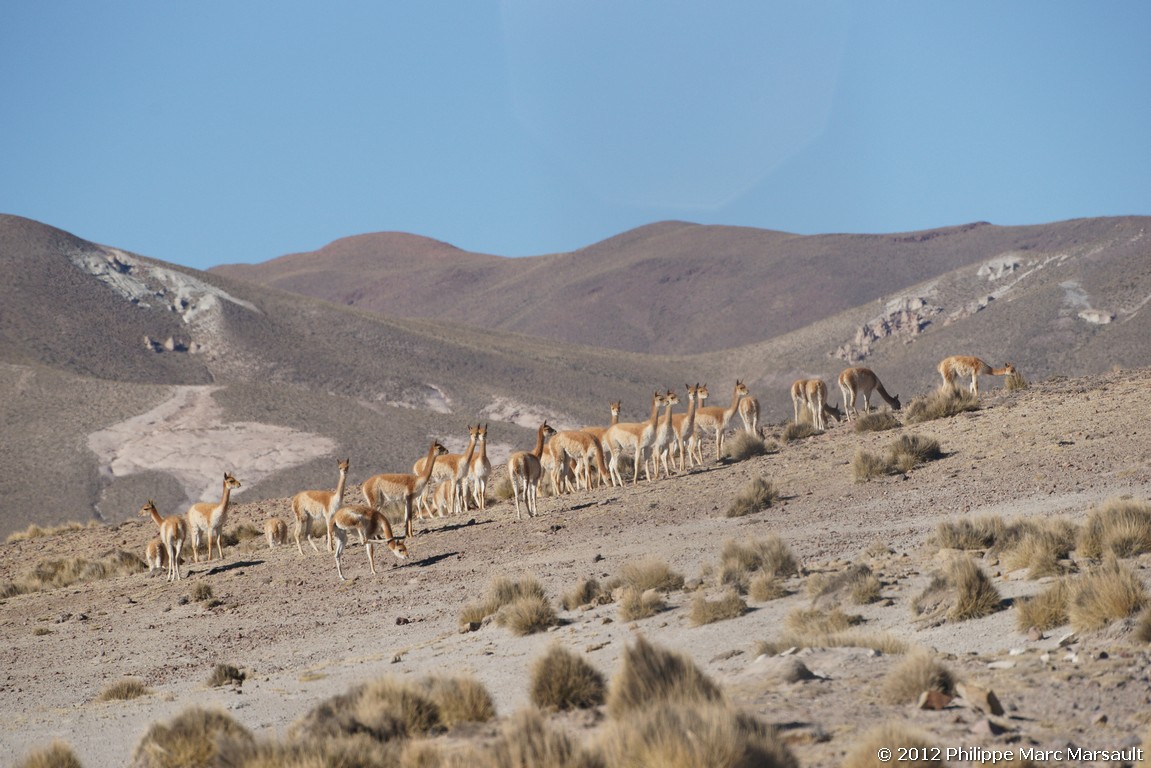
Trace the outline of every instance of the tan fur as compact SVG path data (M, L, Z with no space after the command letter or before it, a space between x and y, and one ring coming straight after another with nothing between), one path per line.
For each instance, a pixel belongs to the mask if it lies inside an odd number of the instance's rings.
M1017 369L1009 363L1000 368L994 368L979 358L972 356L955 355L946 358L939 363L937 369L943 381L942 387L953 389L957 388L956 379L970 377L969 389L975 396L979 398L979 390L978 377L982 375L992 375L997 376L1015 374Z
M339 478L335 491L319 490L308 490L297 493L291 501L295 520L294 537L299 553L303 554L300 538L304 534L315 552L319 551L312 537L312 522L323 520L325 531L327 521L331 514L342 505L349 465L349 458L338 461ZM327 543L328 550L331 551L332 543L329 537Z
M182 550L187 534L187 525L184 519L178 515L161 517L151 499L139 511L139 515L150 517L158 525L160 533L159 544L153 553L153 542L150 542L146 552L150 569L154 571L162 567L160 551L166 559L169 582L181 580L180 563Z
M648 422L632 423L621 422L609 427L604 437L604 448L611 454L608 466L612 484L623 486L623 481L618 469L618 463L626 446L634 450L633 485L637 483L639 466L645 460L645 452L654 440L662 394L657 391L653 395L651 413Z
M663 398L665 410L663 418L658 424L652 446L651 457L651 462L656 480L660 478L660 467L662 466L664 476L670 478L671 474L668 459L676 439L676 433L673 421L673 406L679 403L679 395L669 388Z
M794 382L791 387L791 396L793 401L794 419L797 424L800 420L800 413L806 411L809 415L813 426L820 430L825 430L827 426L826 416L831 416L838 421L842 418L842 413L836 408L827 404L828 392L825 382L821 379L801 379Z
M709 431L714 436L716 447L716 460L719 461L722 455L722 449L726 431L732 419L739 407L740 400L749 394L747 387L741 381L737 379L733 392L732 404L726 409L720 406L697 407L696 414L696 420L697 428L706 435Z
M217 555L222 559L222 531L226 520L231 490L241 487L241 483L229 473L224 473L222 498L219 503L202 502L191 505L186 515L188 526L191 531L194 562L199 562L198 551L202 535L205 531L208 535L207 546L207 560L211 560L213 541L216 546Z
M596 460L600 486L604 484L608 471L604 462L600 441L591 434L577 430L555 432L544 451L550 453L553 467L552 483L559 493L564 484L561 478L562 469L569 466L568 462L575 466L575 489L591 489L591 460Z
M679 456L679 469L680 473L685 472L689 462L691 466L695 465L695 456L687 447L689 441L693 439L695 430L695 416L698 403L698 391L700 386L698 382L694 387L690 385L685 385L687 393L688 405L687 413L673 415L672 421L675 438L675 448Z
M739 414L743 423L746 433L759 437L760 403L756 397L749 395L740 400L739 406Z
M852 367L846 369L839 375L838 380L844 403L845 417L849 419L858 415L857 402L861 395L864 401L864 413L870 413L870 398L873 391L878 392L879 396L895 411L902 409L898 396L891 396L885 389L875 373L871 369L864 367Z
M465 480L470 468L480 429L478 423L475 427L468 425L469 438L464 454L446 454L435 460L431 478L441 481L436 487L436 493L440 495L444 504L443 509L434 502L431 506L436 508L438 516L442 516L443 511L450 508L451 514L461 513L466 506L464 496ZM423 456L413 464L413 474L418 476L423 474L429 460L428 456ZM430 512L426 499L427 495L426 491L419 496L419 506L421 511ZM438 490L443 487L443 491Z
M287 526L284 521L277 518L270 518L265 521L265 537L270 549L278 545L282 545L286 544L287 538Z
M517 521L521 519L519 496L521 482L523 486L523 493L529 517L534 517L537 513L536 504L538 484L542 474L542 467L540 459L544 450L544 442L547 437L555 434L555 430L545 422L538 427L536 445L532 451L520 451L511 455L508 460L508 474L512 484L517 516Z
M446 454L446 449L437 441L432 441L427 454L428 460L423 474L418 476L414 474L398 473L393 474L385 473L375 475L367 479L360 488L368 506L381 511L384 505L390 501L400 500L404 506L404 517L405 535L409 538L414 536L412 513L415 498L422 492L432 473L437 458Z
M478 456L472 459L468 478L471 485L472 497L479 510L484 511L486 507L486 490L487 480L491 474L491 463L487 456L486 443L487 423L480 428L478 435Z
M352 505L338 508L328 521L328 536L335 541L335 560L340 580L347 580L342 572L341 557L346 545L348 532L355 529L364 543L372 574L377 575L374 563L374 544L383 542L398 559L403 560L408 557L408 550L403 540L394 536L390 522L381 511L365 505Z

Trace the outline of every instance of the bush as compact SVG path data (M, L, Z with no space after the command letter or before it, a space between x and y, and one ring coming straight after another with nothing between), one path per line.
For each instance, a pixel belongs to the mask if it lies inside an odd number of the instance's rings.
M742 430L724 441L724 455L734 462L741 462L756 457L779 451L777 446L771 446L762 438Z
M893 723L886 723L870 730L859 740L855 740L855 745L848 753L841 768L886 768L890 763L880 761L877 756L881 748L888 749L897 754L901 749L905 749L920 759L900 761L900 766L907 768L932 768L946 765L941 759L931 757L937 744L935 740L901 725Z
M807 594L816 603L829 603L839 602L844 595L854 604L861 605L876 602L880 598L881 583L867 564L853 564L843 571L832 575L820 574L812 574L807 581Z
M865 482L875 478L884 476L892 473L893 467L881 456L859 449L856 453L852 463L853 476L857 482Z
M81 763L69 745L61 741L55 741L47 748L35 751L29 754L22 760L16 764L16 768L83 768Z
M606 689L604 677L583 658L557 645L553 645L545 655L537 660L532 667L529 692L532 703L538 708L555 711L590 708L604 704Z
M218 745L226 741L250 744L255 741L250 733L229 715L224 712L193 707L184 711L169 723L153 723L135 747L131 768L170 768L174 766L196 768L212 766L219 755Z
M111 684L103 690L98 698L99 701L111 701L130 700L150 694L151 692L142 681L137 679L127 678Z
M934 541L939 548L966 550L988 550L1001 540L1007 527L1003 519L997 516L983 516L974 519L966 518L950 521L941 521L937 526Z
M476 753L463 764L484 768L593 768L600 768L603 764L596 754L589 752L564 732L552 729L537 711L525 710L516 714L505 724L500 735L486 751Z
M619 603L620 618L624 621L633 621L653 616L666 609L667 605L661 593L654 589L641 591L632 587L624 587Z
M1101 507L1091 511L1078 539L1078 553L1089 558L1100 559L1110 555L1117 557L1131 557L1151 550L1151 504L1127 499L1110 499Z
M885 677L882 689L884 699L893 704L914 703L923 692L933 690L950 695L954 694L955 677L950 670L926 651L918 651L911 654Z
M290 735L299 741L334 739L361 734L377 742L387 742L397 739L440 732L446 728L438 705L423 685L390 677L385 677L322 701L292 726Z
M1079 577L1071 582L1068 614L1073 629L1077 631L1102 629L1115 620L1126 618L1137 613L1148 605L1146 590L1141 580L1129 566L1114 561L1096 571Z
M858 417L854 423L854 430L858 433L885 431L897 428L902 425L898 418L890 411L875 411Z
M581 581L574 590L565 594L561 599L562 608L569 611L587 605L610 602L610 595L605 594L604 590L596 578L589 578Z
M941 388L927 395L915 398L904 411L906 423L913 424L952 417L960 413L979 410L980 406L979 399L967 389Z
M743 487L724 514L729 518L741 517L760 512L771 507L779 497L779 493L772 483L763 477L760 477L752 480Z
M999 610L1002 606L1001 596L986 574L970 556L960 556L952 560L944 570L936 575L926 589L912 603L913 611L930 621L960 621L982 617Z
M496 620L499 625L508 628L516 635L523 636L543 631L557 623L558 618L554 609L546 598L535 595L525 595L502 607L496 615Z
M863 616L845 614L841 609L837 608L828 611L816 609L797 609L788 614L785 620L785 627L797 636L814 636L833 635L844 631L863 622Z
M622 585L641 592L652 589L666 592L683 588L685 579L682 574L672 571L666 563L654 558L648 558L628 563L622 568L619 579Z
M240 685L246 679L246 675L240 670L234 666L226 664L216 664L207 682L208 687L217 687L231 684Z
M1026 632L1032 627L1045 631L1068 623L1070 619L1068 612L1070 593L1070 586L1067 578L1061 578L1053 583L1046 589L1035 595L1017 600L1017 627L1022 632Z
M496 716L495 706L490 694L480 682L469 676L456 676L452 677L432 676L423 681L422 685L431 699L439 707L440 719L444 726L450 728L458 724L473 722L477 723L488 722Z
M612 717L620 717L662 703L703 703L723 701L723 694L719 687L700 671L688 657L653 646L641 636L637 638L635 643L625 649L620 669L611 682L607 706Z
M720 583L733 586L741 593L747 592L750 586L749 580L756 576L764 576L773 579L799 574L799 564L787 545L777 534L770 534L767 538L744 543L730 539L726 541L721 552L720 573Z
M736 591L730 590L718 600L709 601L701 594L694 597L690 613L690 620L693 626L699 626L729 619L737 618L747 612L748 606Z
M815 428L812 424L805 422L796 423L792 422L785 427L780 436L780 440L786 443L793 442L797 440L808 438L818 434L822 434L822 431Z

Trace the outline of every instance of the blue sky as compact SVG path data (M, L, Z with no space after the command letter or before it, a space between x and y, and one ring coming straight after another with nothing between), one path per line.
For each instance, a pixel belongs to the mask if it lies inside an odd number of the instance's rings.
M573 250L639 225L666 219L777 229L800 233L905 231L983 220L999 224L1033 224L1079 217L1151 213L1151 3L1134 0L1107 2L745 2L478 0L409 3L345 0L336 3L124 0L16 1L0 5L0 211L34 218L92 240L189 266L260 261L364 232L396 230L430 236L472 251L514 256Z

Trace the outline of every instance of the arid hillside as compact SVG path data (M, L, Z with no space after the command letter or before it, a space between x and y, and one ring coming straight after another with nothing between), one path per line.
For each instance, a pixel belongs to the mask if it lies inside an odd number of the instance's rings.
M516 753L530 765L700 765L724 749L740 765L878 767L879 749L928 748L940 758L917 765L986 766L993 749L1029 765L1147 764L1151 727L1147 680L1151 672L1151 432L1131 411L1149 393L1150 368L1051 379L1012 391L987 378L980 408L913 424L919 406L906 408L882 431L860 431L847 423L788 441L772 427L759 455L740 453L717 463L707 444L703 464L652 482L541 497L539 517L519 520L494 477L486 510L420 521L404 562L377 550L374 576L353 532L343 557L344 583L324 547L267 546L261 535L266 518L290 519L288 498L237 499L229 511L223 560L186 562L178 584L147 573L139 559L158 526L146 517L0 543L0 636L8 649L0 668L7 724L0 732L0 748L17 762L57 741L87 768L169 765L184 743L235 766L356 765L506 766ZM493 602L511 583L539 590L537 598ZM873 472L861 455L898 463ZM914 460L898 446L920 446Z
M1071 296L1078 309L1113 311L1138 305L1151 293L1148 277L1147 217L1078 220L1014 228L978 223L919 232L878 235L833 234L805 236L749 228L664 222L639 228L573 252L526 258L509 258L465 252L441 242L400 233L367 234L338 240L317 251L289 255L260 264L219 266L214 272L396 317L427 317L498 331L525 333L566 342L638 352L685 355L746 346L800 330L845 311L882 304L961 269L990 263L987 280L1026 265L1082 256L1093 265L1119 265L1127 280L1096 281L1090 297ZM1083 282L1093 268L1080 263L1076 281ZM970 301L984 301L998 286L990 286ZM941 322L955 310L940 318L924 317L920 322ZM1121 302L1121 306L1091 305L1099 301Z

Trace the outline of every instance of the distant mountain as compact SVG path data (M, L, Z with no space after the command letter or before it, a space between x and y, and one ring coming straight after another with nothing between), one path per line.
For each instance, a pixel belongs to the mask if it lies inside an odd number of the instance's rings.
M1027 227L964 226L911 234L810 236L669 222L635 230L574 253L518 259L467 253L433 240L400 234L362 236L264 264L199 272L93 243L38 222L0 214L0 495L0 535L24 526L94 518L115 522L132 516L149 497L168 515L195 499L218 497L223 471L233 471L244 485L236 497L245 501L288 496L304 488L334 488L336 458L350 457L349 499L358 499L358 483L376 471L408 471L434 437L462 451L468 423L490 422L489 453L497 466L508 451L529 446L541 418L563 428L606 423L608 401L623 399L623 420L644 420L653 390L707 382L715 403L727 403L736 377L745 380L761 403L766 423L791 418L788 384L797 377L823 376L838 403L834 378L847 364L868 364L904 402L938 384L935 364L947 354L975 354L996 365L1010 360L1032 381L1151 364L1151 218L1088 219ZM627 349L714 350L673 356Z
M508 258L464 252L442 242L396 233L367 234L339 240L317 251L289 255L260 264L214 267L213 272L391 316L433 318L499 331L521 332L572 343L662 354L695 354L766 341L853 308L863 306L963 267L1017 254L1055 254L1078 248L1098 248L1105 259L1120 232L1146 227L1146 218L1085 219L1034 226L1004 227L978 223L919 232L885 235L798 235L749 228L664 222L636 229L573 252L526 258Z

